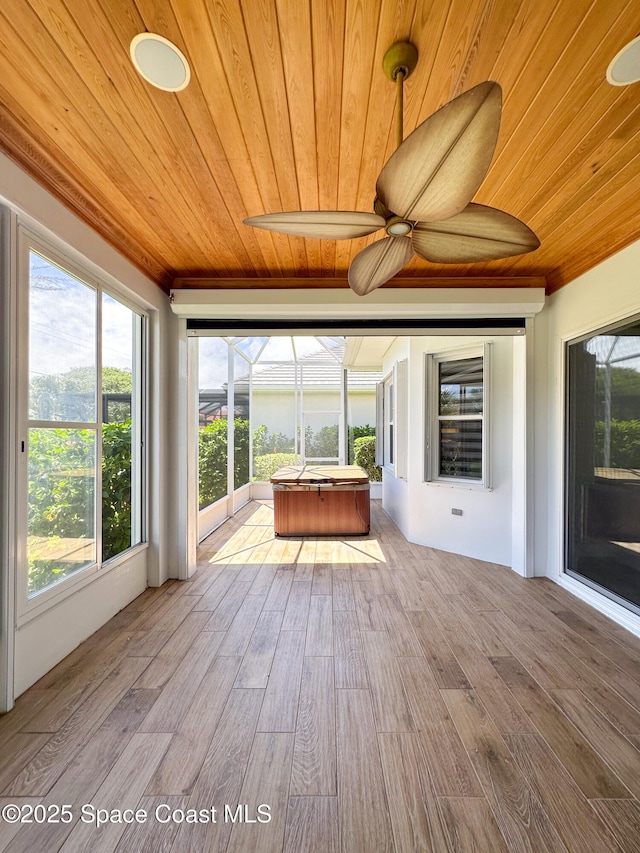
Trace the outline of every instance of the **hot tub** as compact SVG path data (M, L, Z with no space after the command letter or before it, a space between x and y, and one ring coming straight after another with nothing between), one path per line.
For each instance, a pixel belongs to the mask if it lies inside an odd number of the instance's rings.
M370 529L370 484L366 472L358 466L305 465L301 466L290 466L280 469L272 476L274 507L274 530L276 536L357 535L367 535Z

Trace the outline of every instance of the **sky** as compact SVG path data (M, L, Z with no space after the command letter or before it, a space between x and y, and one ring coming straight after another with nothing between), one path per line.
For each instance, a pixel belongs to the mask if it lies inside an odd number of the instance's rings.
M35 254L31 252L30 287L30 331L29 352L30 376L60 374L75 368L95 366L97 293L94 289ZM107 294L103 294L103 365L131 369L133 340L132 311Z

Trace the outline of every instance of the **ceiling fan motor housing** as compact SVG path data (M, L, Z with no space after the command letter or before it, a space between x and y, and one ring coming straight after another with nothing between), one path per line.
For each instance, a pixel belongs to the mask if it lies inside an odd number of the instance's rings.
M390 216L385 223L385 231L390 236L406 236L411 233L414 227L414 223L399 216Z

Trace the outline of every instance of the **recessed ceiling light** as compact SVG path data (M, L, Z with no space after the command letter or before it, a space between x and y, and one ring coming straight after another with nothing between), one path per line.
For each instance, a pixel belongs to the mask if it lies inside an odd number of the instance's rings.
M183 54L172 42L160 35L146 32L136 35L132 40L130 46L130 53L132 61L137 71L145 80L161 90L173 92L181 91L188 85L190 78L190 69L187 59Z
M637 36L620 50L611 62L606 73L606 79L611 85L618 86L625 86L640 81L640 36Z

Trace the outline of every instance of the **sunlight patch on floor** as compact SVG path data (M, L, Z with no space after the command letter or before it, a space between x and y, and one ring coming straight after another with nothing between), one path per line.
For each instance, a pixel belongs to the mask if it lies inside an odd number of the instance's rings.
M226 542L217 553L210 557L209 563L219 565L296 565L326 563L334 565L375 564L388 562L377 539L343 540L332 539L320 540L274 538L272 529L268 531L264 539L255 543L248 542L247 528L245 527ZM330 547L319 550L317 545ZM252 531L249 536L254 536Z
M275 537L273 526L273 507L271 502L256 503L256 508L237 531L210 556L208 562L217 565L256 565L293 566L325 564L338 565L371 564L387 563L380 541L373 536L361 537L357 536L341 539L330 537Z

